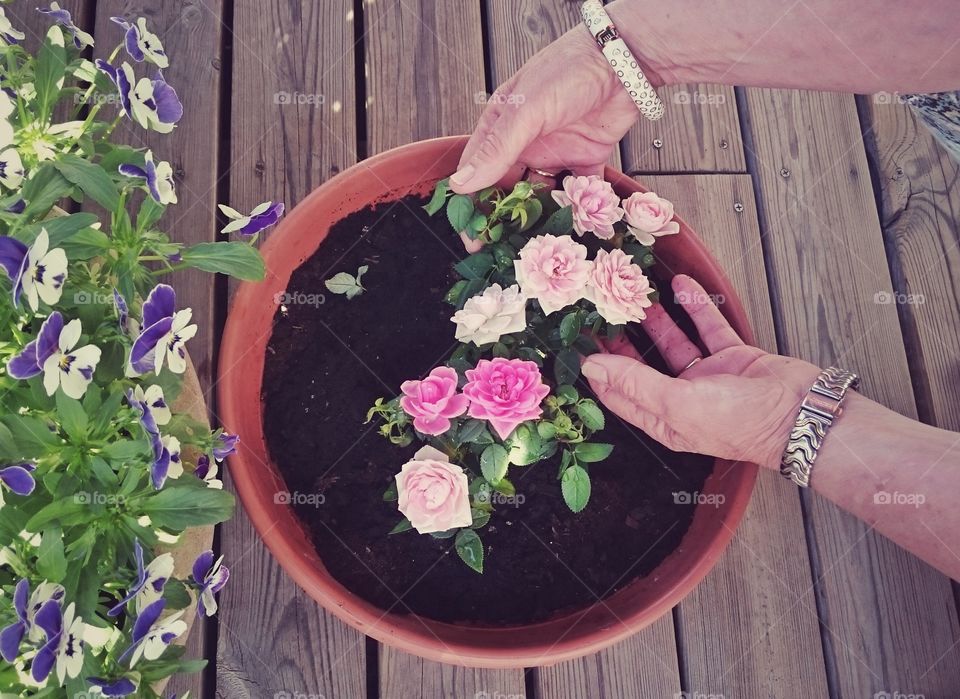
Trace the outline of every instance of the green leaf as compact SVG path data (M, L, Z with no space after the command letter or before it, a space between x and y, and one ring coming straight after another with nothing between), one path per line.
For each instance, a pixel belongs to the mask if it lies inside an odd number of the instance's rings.
M178 531L188 527L200 526L219 523L231 518L235 504L234 496L227 491L203 487L169 487L138 500L144 513L150 516L155 527L167 527Z
M509 449L509 463L522 466L532 464L540 459L542 445L540 435L536 426L530 423L523 423L516 428L506 442Z
M398 492L396 482L392 481L388 487L382 495L382 499L386 502L394 502L398 500Z
M103 168L77 155L71 154L63 154L53 163L58 171L68 180L82 190L84 194L111 212L115 211L119 205L119 192L117 186Z
M465 279L461 279L453 285L444 297L445 302L452 305L457 306L461 296L470 282Z
M462 424L458 431L457 440L461 443L474 443L483 437L484 433L487 432L486 425L484 421L476 419L470 419Z
M586 399L577 404L576 412L586 428L594 431L601 430L605 427L605 418L602 411L593 400Z
M32 173L22 189L22 194L27 203L22 215L24 219L29 220L46 214L57 201L69 194L73 187L72 183L59 173L51 163L45 163Z
M578 465L572 465L564 471L561 481L561 488L564 501L572 512L578 513L584 509L590 498L591 486L589 475L585 469Z
M24 525L24 529L31 532L37 532L48 523L65 520L75 521L76 516L86 514L92 516L89 506L78 498L68 498L55 501L45 506L35 513Z
M484 554L483 547L480 537L471 529L461 529L457 535L455 541L455 547L459 556L466 564L479 573L483 573L483 558Z
M79 231L90 227L98 221L98 217L94 214L86 212L79 212L40 221L24 227L25 237L32 241L42 228L48 232L50 248L61 246L63 241Z
M66 56L63 33L59 26L53 25L48 31L38 51L34 76L34 85L36 93L37 110L39 117L38 121L42 123L46 121L59 97L66 70Z
M454 268L462 276L469 280L482 280L494 264L494 256L489 252L485 251L481 251L471 255L457 263Z
M137 216L137 228L141 231L147 230L161 218L166 209L166 205L156 202L150 195L144 198Z
M121 439L108 443L103 450L104 455L112 461L124 462L133 460L147 456L150 452L150 445L146 440L140 439L136 440Z
M395 534L404 532L412 529L412 525L408 519L405 516L399 523L392 528L388 534Z
M87 436L88 416L80 401L67 396L61 391L57 391L56 398L57 412L62 428L75 443L81 441Z
M497 485L506 474L509 464L508 453L506 449L499 444L491 444L485 448L481 455L481 470L485 479L492 485Z
M604 460L609 456L613 449L613 445L605 443L578 443L573 450L577 460L586 463L600 462Z
M472 522L470 526L473 529L481 528L489 522L491 515L489 511L473 508L471 510Z
M262 257L257 249L245 243L237 241L219 241L207 243L200 243L183 249L181 253L182 262L188 266L208 272L225 274L243 280L259 281L265 277L265 269Z
M582 327L581 314L577 311L566 314L561 321L559 329L561 340L565 346L570 347L579 335Z
M563 235L568 234L572 231L573 227L572 206L566 206L553 213L546 221L540 231L543 234Z
M168 610L178 610L186 608L191 603L191 597L185 585L180 580L172 579L166 582L163 589L163 598L167 603L165 608Z
M491 227L488 232L489 237L492 242L496 242L500 241L502 237L504 232L504 228L502 223L497 223Z
M431 216L437 213L443 206L448 192L449 180L447 177L438 181L429 202L423 208Z
M514 485L508 478L503 478L499 483L494 486L494 490L504 495L511 496L516 495L516 490Z
M364 289L360 283L360 274L354 276L346 272L339 272L324 282L326 288L333 293L345 295L347 299L351 299L362 293Z
M554 372L556 380L558 384L574 384L580 373L580 357L578 352L572 348L567 347L557 352L555 359Z
M531 198L524 202L523 206L523 210L525 214L523 223L520 230L525 231L531 228L540 218L542 214L542 204L537 198Z
M102 255L107 250L111 249L111 239L100 230L89 227L78 231L63 240L59 245L70 260L85 260ZM51 247L55 246L52 239Z
M446 211L449 222L456 232L460 232L467 229L474 212L474 205L472 200L469 196L461 194L455 194L448 202Z
M579 394L577 390L573 385L565 384L557 387L555 392L558 398L561 399L561 404L570 404L576 402L579 398Z
M61 530L56 527L45 528L42 534L40 546L38 547L36 567L40 576L52 582L62 582L66 574L67 564L64 552L64 544Z
M537 423L537 430L541 440L548 441L554 439L557 433L557 429L553 423L545 421Z
M60 442L59 437L51 430L46 422L36 417L27 415L7 415L2 418L3 422L13 435L20 458L31 458L43 455L49 447L56 445Z

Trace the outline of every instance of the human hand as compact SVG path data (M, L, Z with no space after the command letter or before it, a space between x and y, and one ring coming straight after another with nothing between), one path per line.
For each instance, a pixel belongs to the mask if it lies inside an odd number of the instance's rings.
M672 450L699 453L737 461L751 462L777 469L804 396L821 370L802 360L772 354L744 344L697 281L683 274L671 280L675 297L692 320L709 355L695 362L703 354L657 303L650 309L642 325L676 378L665 375L645 363L634 346L624 337L617 343L607 343L604 353L591 355L583 361L582 371L603 405Z

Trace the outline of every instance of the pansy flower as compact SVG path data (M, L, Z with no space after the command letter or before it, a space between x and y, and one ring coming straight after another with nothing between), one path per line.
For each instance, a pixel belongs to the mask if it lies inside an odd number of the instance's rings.
M4 499L3 492L5 488L18 495L25 496L30 495L33 491L35 487L35 480L31 473L35 469L35 465L28 462L0 467L0 507L4 506Z
M108 611L108 615L115 616L121 613L128 602L135 599L138 612L144 609L154 602L162 597L164 585L174 572L174 561L171 553L165 553L155 557L148 565L144 565L143 549L138 540L134 541L134 553L137 566L137 578L128 589L126 596Z
M37 8L38 12L45 14L50 17L57 23L69 31L71 35L76 48L81 50L88 46L94 45L93 37L88 33L80 29L73 23L71 15L69 11L60 7L57 2L51 2L48 9Z
M15 379L26 380L43 372L44 362L57 351L59 338L64 326L63 317L59 311L55 311L43 322L37 337L26 345L23 350L14 356L8 361L7 368L8 374Z
M170 454L165 445L155 418L148 402L144 399L138 399L134 390L128 390L126 398L129 404L138 411L140 424L150 443L153 454L153 462L151 466L151 480L154 487L159 490L165 482L170 468Z
M101 355L101 349L91 343L78 348L74 347L80 339L82 329L80 320L75 319L63 326L57 337L56 349L43 361L42 367L44 387L48 395L53 395L59 386L68 397L79 399L83 396L90 382ZM37 353L39 358L40 346L38 337Z
M95 62L96 67L107 75L114 84L118 91L119 95L121 110L128 118L132 118L131 95L135 82L135 76L132 68L129 64L125 62L116 67L106 61L98 58Z
M169 64L168 58L158 37L146 28L146 18L138 18L134 24L121 17L110 17L112 21L125 29L125 39L124 44L127 52L131 58L138 62L148 61L156 65L160 68L166 68Z
M144 128L151 129L160 133L170 133L183 115L183 108L175 90L163 78L162 72L158 70L154 78L140 78L130 95L132 118Z
M162 437L162 445L168 456L169 461L167 474L168 478L177 479L183 474L183 469L181 459L181 447L179 439L172 435Z
M222 556L215 559L212 550L207 550L200 554L194 563L192 570L192 581L198 592L198 615L213 616L217 611L217 604L215 596L227 583L230 573L228 568L222 565Z
M133 344L128 364L129 374L138 375L152 371L159 373L165 361L173 373L183 373L186 368L186 356L185 343L196 334L197 326L189 323L192 315L191 309L175 310L175 291L167 284L158 284L150 293L143 305L142 330Z
M6 148L0 154L0 185L8 189L17 189L22 183L24 176L23 163L17 150L13 148Z
M129 656L131 669L142 657L148 660L155 660L161 656L169 644L183 633L187 627L185 622L180 617L184 614L183 610L176 612L160 622L160 618L165 606L165 600L161 598L144 608L135 621L133 631L133 643L121 656L121 661Z
M239 442L239 435L234 434L220 433L216 439L212 451L213 455L217 462L222 462L228 456L232 454L236 451L236 446Z
M227 234L234 232L247 236L253 236L276 224L284 211L284 204L280 202L272 202L268 201L258 205L249 214L245 215L227 205L219 204L219 209L231 220L220 232Z
M21 31L14 29L5 14L4 9L0 6L0 38L7 44L17 44L25 38L25 34Z
M144 180L151 197L158 203L163 205L177 203L177 197L175 192L172 167L168 162L162 161L158 163L154 163L152 151L148 149L145 154L145 164L143 168L133 164L127 163L121 164L118 169L120 173L130 177L136 177Z
M144 402L149 408L156 424L161 426L168 424L172 416L171 411L164 398L162 387L158 385L150 385L145 389L140 385L136 385L133 390L133 395L136 400Z
M43 227L30 247L10 236L0 236L0 263L6 271L13 284L13 295L14 305L18 305L21 295L26 294L28 304L35 313L38 309L40 300L50 305L57 304L62 294L62 287L67 275L67 258L62 248L49 249L49 236Z
M210 459L209 455L203 454L198 459L194 472L195 476L206 483L207 487L215 489L223 489L223 482L217 478L219 468L216 461Z
M91 686L98 688L101 696L106 697L124 697L129 696L135 692L138 686L133 680L123 677L115 679L111 679L96 677L88 677L87 680Z
M44 682L55 664L59 684L63 687L66 677L73 678L78 676L83 665L83 634L85 626L81 618L75 615L75 606L72 602L61 614L60 602L50 599L36 615L35 623L46 634L46 641L32 661L31 672L33 679L38 682Z
M0 654L8 663L13 663L19 655L19 648L24 635L30 628L31 622L27 614L27 610L29 590L29 581L24 577L16 585L13 596L13 607L17 617L17 621L5 627L0 633Z

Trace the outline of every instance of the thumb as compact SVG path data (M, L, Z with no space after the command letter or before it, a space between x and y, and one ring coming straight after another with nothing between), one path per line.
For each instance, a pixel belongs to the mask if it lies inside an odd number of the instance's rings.
M516 114L502 115L486 126L484 133L474 135L479 141L479 146L450 178L451 189L459 193L471 193L493 185L502 179L519 159L522 152L535 138L537 131L529 125L528 117L524 116L529 110L518 110Z
M609 409L626 421L645 431L651 417L662 414L666 396L676 380L631 357L614 354L592 354L584 361L581 370L599 399Z

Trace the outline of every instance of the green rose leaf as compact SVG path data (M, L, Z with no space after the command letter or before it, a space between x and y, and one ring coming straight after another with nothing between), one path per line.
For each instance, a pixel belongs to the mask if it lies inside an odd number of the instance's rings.
M470 526L473 529L478 529L483 527L489 522L491 515L489 511L473 508L475 509L471 509L472 522Z
M395 534L404 532L412 529L412 525L405 516L398 524L394 526L388 534Z
M432 216L438 212L443 206L447 196L449 181L447 177L438 181L430 201L423 207L425 211Z
M459 556L466 564L479 573L483 573L483 546L480 537L471 529L461 529L457 535L455 541L455 547Z
M599 462L605 460L611 453L614 445L605 443L581 443L576 445L574 452L577 459L582 462L587 463Z
M489 252L485 251L481 251L471 255L457 263L454 269L467 280L482 280L494 265L494 256Z
M506 474L510 462L507 450L499 444L491 444L485 448L481 455L481 471L485 479L492 485L498 484Z
M556 380L558 384L573 384L580 375L580 355L575 349L568 347L557 352L555 360L554 372Z
M579 394L574 386L568 384L558 386L556 390L556 394L559 399L561 399L561 404L568 404L576 402L579 398Z
M545 222L540 232L544 234L562 235L569 234L573 228L572 207L566 206L553 213Z
M523 423L516 428L506 442L509 449L509 462L520 466L532 464L540 459L542 446L539 432L535 424L529 423Z
M181 253L181 259L184 265L208 272L225 274L243 280L259 281L265 277L265 267L259 251L246 243L237 241L218 241L207 243L199 243L184 249Z
M576 410L578 415L586 427L591 430L595 431L603 429L605 425L605 418L602 411L593 400L585 399L578 404Z
M564 501L572 512L578 513L584 509L590 497L591 487L589 475L585 469L578 465L572 465L564 471L561 481L561 488Z
M458 232L465 231L468 227L474 212L474 205L472 200L469 196L461 194L456 194L450 198L447 207L447 216L450 223L454 230Z
M561 340L566 347L572 345L580 333L582 326L581 314L576 311L566 314L561 321L559 329Z
M523 221L520 230L525 231L531 228L540 218L542 214L542 204L537 198L532 198L525 201L523 205L523 213L524 211Z

